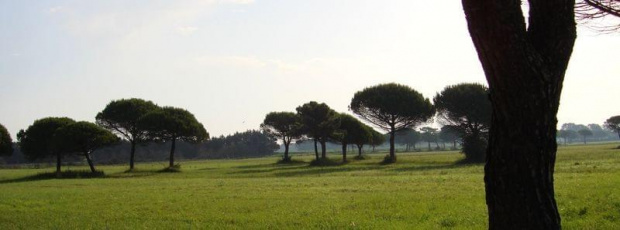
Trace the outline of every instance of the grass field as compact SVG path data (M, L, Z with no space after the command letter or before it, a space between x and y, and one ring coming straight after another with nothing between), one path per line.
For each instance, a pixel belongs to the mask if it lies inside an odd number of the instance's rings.
M182 173L159 173L166 163L137 164L138 172L126 173L126 165L98 167L108 176L95 179L37 179L32 176L42 172L51 172L54 168L38 169L0 169L0 229L267 229L437 229L441 228L472 229L486 229L486 208L484 199L483 166L454 164L463 157L456 152L435 153L399 153L398 164L380 165L383 154L371 155L371 159L352 162L343 166L311 167L306 163L287 165L275 165L277 158L181 162ZM618 144L560 147L556 169L556 196L565 229L620 229L620 149L614 149ZM309 161L312 156L300 156L294 155L294 159ZM71 166L71 170L88 169Z

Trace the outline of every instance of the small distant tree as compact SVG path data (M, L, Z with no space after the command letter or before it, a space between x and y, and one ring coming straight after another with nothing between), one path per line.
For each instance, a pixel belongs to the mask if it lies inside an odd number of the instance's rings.
M373 138L373 132L374 130L370 127L360 122L358 123L362 124L356 128L359 130L353 132L351 135L353 135L351 138L353 143L357 146L358 150L358 158L362 160L362 152L364 145L368 144L372 144Z
M417 131L413 129L409 128L398 132L395 138L395 143L401 144L406 146L405 151L410 151L410 150L412 146L415 151L416 147L416 144L420 141L421 135L418 131Z
M356 144L359 150L358 157L361 157L361 148L364 144L369 142L371 137L370 132L364 124L354 117L348 114L340 113L340 125L337 132L333 132L332 139L336 142L341 143L343 158L343 162L347 162L347 145L352 144Z
M467 161L474 162L484 162L487 145L488 134L491 122L491 114L492 112L491 103L488 98L489 92L487 87L481 84L473 83L463 83L445 87L444 90L437 94L433 99L437 112L437 116L440 123L447 125L458 131L463 141L463 151Z
M370 143L372 147L372 152L376 152L375 151L376 146L378 146L382 145L385 141L386 140L385 135L373 129L371 131L372 136L371 143Z
M437 149L439 147L437 142L438 142L439 137L438 136L438 129L430 127L422 127L421 129L420 127L421 139L426 142L427 142L429 151L431 151L432 150L431 145L431 143L436 143L437 147L436 145Z
M384 161L387 163L396 161L394 145L394 137L397 132L408 128L412 128L431 119L435 112L433 105L419 93L413 89L407 86L393 83L388 83L370 87L356 93L353 98L349 107L351 111L367 121L390 133L390 152Z
M278 139L282 140L285 148L283 157L282 162L290 162L289 149L290 143L294 140L299 140L303 136L301 118L297 114L290 112L272 112L267 114L263 122L260 126L263 131L268 134Z
M60 177L61 170L62 150L55 148L58 145L54 145L53 138L55 132L60 128L75 123L75 121L69 118L63 117L48 117L36 121L25 130L20 130L17 135L21 152L25 155L27 159L31 161L52 156L56 156L56 174Z
M456 145L458 140L460 139L458 129L453 126L447 125L441 128L439 132L439 138L445 142L449 142L453 144L452 149L457 149Z
M92 173L96 172L95 167L90 155L93 151L116 143L120 141L118 137L109 131L96 125L96 124L88 122L77 122L59 128L55 131L52 140L52 144L54 148L66 154L79 153L85 157Z
M612 131L617 133L619 138L620 138L620 114L619 116L615 116L611 117L605 121L604 126L608 129Z
M176 145L176 141L180 140L191 143L199 143L209 138L209 134L204 127L195 117L192 113L184 109L172 107L162 107L164 108L154 110L148 113L139 119L138 125L138 129L147 131L149 139L164 142L170 142L171 144L169 163L170 168L174 168L174 156Z
M592 136L593 134L591 130L587 129L582 129L578 131L579 135L581 135L583 139L584 144L587 144L587 137Z
M0 156L10 156L13 152L12 139L7 129L1 124L0 125Z
M121 99L110 102L104 109L96 115L96 123L101 126L121 136L125 139L130 142L131 146L130 159L130 170L134 169L135 148L136 144L145 142L149 140L148 132L138 124L141 117L152 111L159 109L159 107L150 101L146 101L142 99L133 98L131 99Z
M321 145L321 158L326 159L326 143L331 135L340 127L340 119L337 113L324 103L319 103L311 101L296 108L297 113L300 117L302 122L304 131L307 136L314 139L315 143L315 149L316 159L319 160L318 152L316 149L316 144L318 141Z

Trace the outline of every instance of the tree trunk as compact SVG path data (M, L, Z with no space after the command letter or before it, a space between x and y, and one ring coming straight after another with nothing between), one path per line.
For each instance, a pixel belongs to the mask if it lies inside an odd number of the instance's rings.
M584 144L588 144L586 142L586 138L587 137L583 136L583 140Z
M375 152L375 145L372 145L372 152ZM619 139L620 137L620 132L619 134Z
M432 151L431 144L431 142L429 141L427 142L428 146L428 150L431 151Z
M314 148L315 152L316 160L319 160L319 155L317 145L317 140L318 139L314 138Z
M343 143L342 146L343 162L345 162L348 160L346 159L347 155L346 157L347 151L347 144L345 143Z
M395 128L392 127L390 133L390 150L389 154L391 159L395 159L395 149L394 145L395 137Z
M170 168L174 167L174 154L176 146L176 137L173 137L171 140L172 143L171 144L170 154L169 165Z
M136 142L135 141L131 141L131 145L130 162L130 169L128 170L133 171L134 167L134 163L135 151Z
M327 158L326 155L326 141L323 139L322 139L319 141L321 145L321 155L322 159L326 159Z
M285 140L284 144L285 148L284 155L284 159L282 160L287 161L289 160L289 149L290 141L286 142Z
M57 156L56 169L56 175L57 177L61 177L62 175L61 170L61 166L62 154L61 152L57 152Z
M358 145L358 155L361 159L362 155L362 151L363 145Z
M490 229L561 229L560 218L554 196L553 174L557 148L556 137L557 113L564 75L570 58L576 35L574 16L574 0L548 0L544 1L530 0L529 23L525 23L520 1L474 0L462 0L471 37L488 80L493 111L485 169L486 200L488 208Z
M89 152L84 152L84 155L87 161L87 162L89 165L91 172L94 173L96 172L95 167L90 157L90 156Z

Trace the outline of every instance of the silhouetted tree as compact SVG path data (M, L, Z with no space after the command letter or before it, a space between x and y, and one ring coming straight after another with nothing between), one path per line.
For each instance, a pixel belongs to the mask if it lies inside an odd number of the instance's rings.
M232 158L255 157L260 157L272 155L279 147L274 137L263 132L255 130L248 130L248 131L226 136L215 137L205 143L205 149L212 158Z
M610 130L617 133L619 138L620 138L620 115L618 116L613 116L606 120L604 124L605 127Z
M462 83L445 87L443 91L437 94L433 99L439 121L445 125L448 125L458 130L459 133L463 140L463 151L468 161L475 162L484 162L485 156L487 141L491 120L491 103L488 98L488 88L482 84L470 83Z
M588 124L587 126L589 130L591 130L593 134L592 137L600 141L607 138L609 134L606 130L605 130L598 124Z
M367 88L354 94L349 109L362 118L386 131L390 132L390 155L386 158L386 162L395 162L396 160L394 145L394 137L396 132L416 126L431 119L435 111L433 105L419 93L413 89L407 86L393 83L382 84Z
M459 139L460 139L459 134L458 128L453 126L448 125L441 127L439 134L439 138L445 142L449 142L453 143L453 145L452 149L457 149L456 144Z
M304 131L307 136L315 140L315 148L316 160L320 159L316 150L316 142L318 141L321 145L321 158L326 159L326 146L325 144L330 136L340 127L340 119L337 113L324 103L319 104L319 103L312 101L296 108L297 113L300 117L302 122Z
M337 132L334 132L331 137L332 140L341 144L342 151L343 157L343 162L347 162L347 145L352 144L357 144L359 151L357 156L361 157L361 147L370 141L371 135L366 125L365 125L354 117L350 115L342 113L339 115L340 121L340 125Z
M69 118L63 117L50 117L37 120L25 130L20 130L17 135L21 152L25 155L27 159L31 161L52 156L56 156L56 174L60 177L61 168L62 151L54 146L53 139L54 133L60 128L75 123L75 121Z
M587 129L582 129L578 131L579 135L581 135L583 139L584 144L587 144L587 137L592 136L593 134L591 130Z
M620 17L620 0L581 0L576 3L575 7L575 11L580 23L588 25L591 25L590 27L596 30L604 32L614 32L620 30L620 22L618 22L617 18ZM616 18L615 23L609 23L608 19L605 24L599 23L592 25L591 20L595 19L607 18Z
M96 150L116 143L120 141L118 137L106 129L100 127L93 123L82 121L84 122L78 122L66 125L59 128L55 131L52 140L53 148L66 154L80 153L85 157L92 173L96 172L94 164L91 158L91 153Z
M557 147L556 138L557 115L564 76L566 71L576 38L576 26L574 10L575 0L529 0L529 11L526 24L520 1L490 0L462 0L470 34L476 49L488 82L493 111L485 173L486 199L488 208L490 229L561 229L560 219L555 198L553 178Z
M184 109L172 107L163 107L149 112L139 119L138 124L138 128L141 130L146 130L150 139L164 142L171 141L171 146L169 160L169 166L170 168L174 167L174 156L177 140L181 140L190 143L199 143L209 138L209 134L204 127L195 117L192 113Z
M1 124L0 125L0 156L10 156L13 152L13 144L12 139L7 129Z
M110 102L104 109L96 115L96 123L101 126L115 133L120 135L125 139L131 143L130 162L130 170L134 170L135 146L139 143L149 141L148 131L140 127L138 123L140 118L152 111L159 109L159 107L150 101L146 101L141 99L131 98L133 99L121 99Z
M385 135L373 129L371 131L372 135L372 139L370 145L371 143L372 148L372 152L376 151L375 150L375 147L378 146L382 145L385 141Z
M420 127L421 139L426 142L427 142L429 151L431 151L432 150L431 145L431 143L436 143L438 142L438 133L436 128L428 127L422 127L421 129ZM437 147L439 147L438 144L437 145Z
M398 132L397 133L395 137L395 143L399 144L404 145L406 146L405 151L410 151L410 147L413 147L414 151L416 148L416 144L420 141L421 137L421 134L417 131L411 128L407 128Z
M292 160L289 156L289 148L291 141L299 139L303 136L301 118L297 114L290 112L272 112L267 114L263 122L260 126L263 131L268 134L278 139L282 140L285 148L283 157L282 162L289 162Z
M559 130L557 133L557 135L558 137L563 139L564 140L564 144L566 145L571 142L572 142L572 138L573 140L576 136L577 138L577 132L573 130Z

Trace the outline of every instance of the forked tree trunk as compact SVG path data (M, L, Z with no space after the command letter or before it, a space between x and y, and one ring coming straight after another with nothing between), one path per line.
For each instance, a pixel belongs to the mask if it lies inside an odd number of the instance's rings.
M554 196L553 174L557 148L556 137L557 112L564 76L576 37L576 32L573 9L575 0L530 0L529 25L527 29L519 1L497 0L462 0L471 36L486 75L490 90L490 97L493 108L492 119L485 171L486 199L488 208L490 229L561 229L560 218Z

